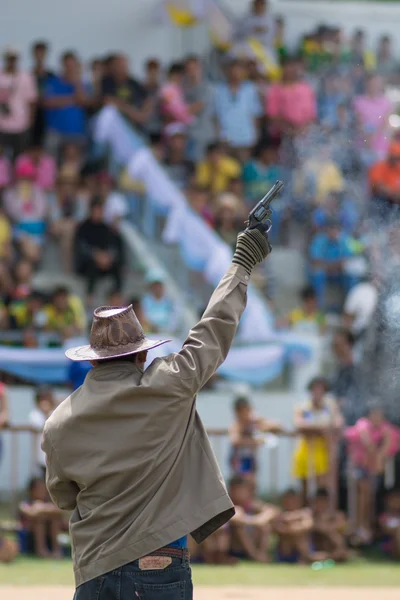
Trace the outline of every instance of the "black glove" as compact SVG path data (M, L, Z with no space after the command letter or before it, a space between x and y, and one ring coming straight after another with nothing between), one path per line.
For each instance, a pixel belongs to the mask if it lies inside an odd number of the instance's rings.
M255 265L260 263L269 255L272 250L272 248L269 242L266 228L260 225L252 229L247 229L238 235L236 247L232 262L239 265L243 266L250 276L252 270Z

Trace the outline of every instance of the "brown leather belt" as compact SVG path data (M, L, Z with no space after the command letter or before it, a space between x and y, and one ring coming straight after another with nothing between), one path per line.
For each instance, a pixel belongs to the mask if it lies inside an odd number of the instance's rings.
M170 556L182 559L185 557L190 558L190 554L187 548L183 548L171 547L167 546L150 553L148 556Z

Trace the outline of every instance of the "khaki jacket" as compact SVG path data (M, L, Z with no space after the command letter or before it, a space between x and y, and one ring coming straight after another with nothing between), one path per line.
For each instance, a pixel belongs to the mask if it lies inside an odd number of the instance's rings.
M73 511L70 523L76 586L152 552L190 533L198 544L235 514L207 436L195 406L195 396L226 358L236 332L240 317L245 307L248 276L243 267L232 265L213 294L201 320L191 331L180 352L153 361L143 373L133 362L117 362L97 366L89 372L83 385L61 404L48 419L44 431L42 445L47 461L47 486L53 501L62 509Z

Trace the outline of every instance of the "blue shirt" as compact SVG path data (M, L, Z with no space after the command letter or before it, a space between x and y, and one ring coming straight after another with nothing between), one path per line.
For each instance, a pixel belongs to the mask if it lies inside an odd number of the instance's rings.
M179 548L187 548L187 536L185 536L171 543L167 545L169 546Z
M84 109L78 105L74 103L72 97L75 92L75 86L69 82L65 81L62 77L55 76L46 82L44 93L44 98L47 99L64 96L71 96L71 104L60 108L51 108L45 109L45 116L46 128L63 134L78 135L84 135L86 131L86 113Z
M245 186L245 195L247 199L254 202L260 200L273 186L278 179L283 179L282 174L282 168L278 165L265 165L256 160L251 160L245 164L243 172L243 178Z
M214 111L221 130L221 139L227 142L234 147L249 147L254 145L257 140L257 130L255 120L262 116L262 109L260 100L256 86L250 82L243 82L234 93L226 83L218 84L215 89L214 100Z
M74 391L80 387L83 384L87 374L91 369L92 367L90 363L85 361L80 362L72 362L69 368L68 378L72 385Z
M325 233L317 233L311 241L309 254L312 260L330 262L335 262L352 256L348 235L340 233L337 239L332 239Z

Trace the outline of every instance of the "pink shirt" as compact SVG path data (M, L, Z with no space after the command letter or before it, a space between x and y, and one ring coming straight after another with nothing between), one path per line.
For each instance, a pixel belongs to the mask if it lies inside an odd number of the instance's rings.
M16 74L11 74L0 71L0 103L5 104L9 107L9 114L4 115L0 110L0 131L7 133L21 133L27 130L30 126L30 120L31 116L30 109L30 104L36 101L38 96L36 84L34 79L30 73L20 72Z
M11 179L11 165L9 160L5 157L0 157L0 189L7 187L10 183Z
M378 158L385 158L391 137L387 120L393 107L389 99L386 96L382 95L377 97L361 96L357 97L354 101L354 108L363 129L363 130L370 140L369 147L377 153ZM364 138L359 141L365 147Z
M177 84L171 83L166 83L161 90L162 108L164 113L168 116L173 118L173 120L187 125L193 122L193 117L190 113L188 106L185 101L183 91Z
M39 188L46 190L50 190L54 187L56 178L56 164L54 159L49 155L43 154L38 163L34 163L30 156L27 154L22 154L16 159L15 168L18 169L23 164L28 164L34 167L36 174L35 182Z
M280 83L273 84L267 92L266 99L266 113L271 118L282 118L296 126L304 126L315 120L317 112L316 109L316 100L314 91L308 83L304 82L299 82L287 85Z
M388 452L389 456L395 455L400 450L400 429L386 421L378 427L373 426L369 419L361 417L353 427L348 427L345 432L345 437L348 443L348 448L351 459L354 465L361 467L368 467L369 455L361 436L363 432L367 433L372 443L375 444L377 450L388 433L391 437L391 444Z

